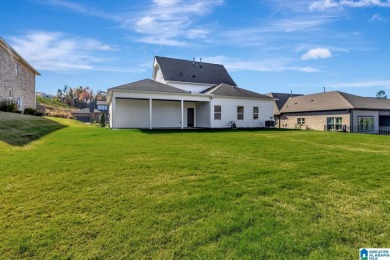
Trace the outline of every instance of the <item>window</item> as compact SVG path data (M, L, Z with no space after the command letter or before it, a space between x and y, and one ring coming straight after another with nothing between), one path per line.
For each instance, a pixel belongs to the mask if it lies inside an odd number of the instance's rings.
M219 105L215 105L214 108L214 120L221 120L221 106Z
M342 118L340 117L330 117L328 118L327 119L327 130L330 131L342 131L343 128L342 123Z
M259 108L257 107L253 107L253 119L255 120L259 118Z
M237 109L237 120L244 120L244 107L242 106L238 106Z
M99 105L97 106L99 111L107 111L108 109L107 110L107 105Z
M363 117L359 116L358 119L358 131L361 132L373 132L374 130L374 117L367 116Z
M305 118L297 118L297 124L300 125L305 125Z
M18 75L19 69L19 65L17 62L15 65L15 75Z

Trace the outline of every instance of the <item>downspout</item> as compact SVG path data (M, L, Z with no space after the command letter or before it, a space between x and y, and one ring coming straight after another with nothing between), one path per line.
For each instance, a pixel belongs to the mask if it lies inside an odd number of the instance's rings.
M350 116L350 133L351 133L355 132L353 130L353 110L349 110Z

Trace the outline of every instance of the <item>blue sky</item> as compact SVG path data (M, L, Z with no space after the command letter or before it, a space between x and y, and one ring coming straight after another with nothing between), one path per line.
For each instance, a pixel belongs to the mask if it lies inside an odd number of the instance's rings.
M0 35L43 75L37 77L37 90L53 94L65 85L72 86L88 86L97 91L142 79L151 77L154 56L163 56L190 60L194 57L207 62L223 64L240 87L263 93L276 92L289 92L306 94L322 92L325 86L327 91L338 90L364 96L374 96L381 88L390 94L390 46L390 1L380 0L297 0L293 1L279 0L143 0L117 0L113 1L105 0L0 0Z

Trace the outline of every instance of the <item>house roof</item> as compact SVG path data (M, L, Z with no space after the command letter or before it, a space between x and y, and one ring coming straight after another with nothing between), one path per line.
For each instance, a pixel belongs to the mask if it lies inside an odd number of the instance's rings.
M108 105L108 102L105 100L99 100L95 102L97 103L95 104L100 105Z
M149 79L145 79L138 81L119 86L108 89L109 90L127 90L140 91L151 92L172 93L186 93L188 94L189 92L183 90L169 85L165 84Z
M216 96L221 96L238 97L262 99L272 99L274 98L264 95L244 89L234 86L227 84L223 83L209 88L201 92L203 94L212 94Z
M280 110L290 97L302 96L302 94L298 94L282 93L276 93L272 92L266 95L277 99L275 100L274 109L274 113L275 115L279 115L280 114Z
M196 61L195 62L191 61L157 56L155 58L161 69L163 76L166 81L189 82L193 83L208 84L216 84L225 83L231 85L236 86L236 84L233 79L232 79L223 65L217 64L208 63Z
M328 92L294 97L288 100L282 108L280 112L283 113L299 112L322 111L333 110L356 109L372 109L377 110L386 109L390 109L390 100L364 97L354 95L338 91L334 91Z
M84 109L79 109L75 111L72 112L72 114L83 114L90 113L90 109L88 108L82 108ZM94 108L94 113L101 113L99 110L95 109Z
M38 71L33 68L26 60L11 47L4 39L0 37L0 47L1 47L6 50L6 51L12 55L21 62L25 64L30 70L32 70L35 75L41 75Z

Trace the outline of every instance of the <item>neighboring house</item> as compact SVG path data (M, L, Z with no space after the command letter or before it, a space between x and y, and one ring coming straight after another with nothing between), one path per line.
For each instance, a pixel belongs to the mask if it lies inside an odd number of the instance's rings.
M209 128L228 128L233 120L237 127L246 127L250 128L265 127L266 123L273 121L273 98L240 88L236 84L230 76L223 65L190 61L161 57L155 57L154 62L152 79L146 79L108 89L108 100L110 112L110 127L115 128L190 128L194 127Z
M35 83L35 76L40 75L38 71L37 71L29 64L8 44L0 36L0 102L14 102L18 105L18 110L22 111L26 108L36 108Z
M90 123L91 121L92 118L95 122L100 120L100 117L101 113L99 110L95 109L94 108L93 112L90 112L90 108L82 108L84 109L79 109L71 113L76 120L86 123Z
M275 127L280 128L281 128L280 121L280 111L283 106L287 101L290 98L298 96L302 96L302 94L298 94L276 93L273 92L265 95L275 98L274 107L274 113Z
M327 92L288 98L280 110L280 124L282 128L297 128L319 130L372 133L379 133L381 127L390 127L390 100L386 99L371 98L358 96L338 91Z
M109 106L107 102L108 101L99 100L97 101L96 102L96 106L95 108L100 111L100 112L105 114L106 121L109 117Z

